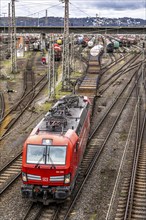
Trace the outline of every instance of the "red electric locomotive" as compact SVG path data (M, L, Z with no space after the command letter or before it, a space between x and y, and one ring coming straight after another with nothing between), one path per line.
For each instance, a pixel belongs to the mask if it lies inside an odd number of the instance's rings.
M53 45L54 51L54 57L55 61L60 61L62 57L62 49L60 45L59 44L55 44Z
M74 187L79 168L85 149L88 137L90 126L91 104L89 100L86 96L80 96L74 95L72 96L66 96L61 99L54 105L40 122L33 130L27 139L24 144L23 150L22 167L22 178L23 184L21 188L22 196L25 198L29 198L33 201L40 201L47 205L49 203L54 201L59 202L64 200L69 197Z

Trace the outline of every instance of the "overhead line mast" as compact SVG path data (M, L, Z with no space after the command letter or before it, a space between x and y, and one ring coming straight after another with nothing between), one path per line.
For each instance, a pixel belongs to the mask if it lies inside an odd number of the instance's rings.
M11 7L9 2L8 4L8 53L10 57L11 55Z
M70 89L69 80L70 82L70 69L69 54L70 56L69 51L69 0L59 0L63 3L65 3L65 7L64 24L64 31L63 46L63 50L62 67L62 88L63 90L67 90Z
M15 0L12 0L12 13L11 28L11 47L12 53L11 51L12 61L12 72L14 75L17 71L17 66L16 59L17 59L16 55L17 57L16 52L16 26L15 11Z
M54 55L54 35L51 35L50 38L49 43L48 58L48 64L49 68L48 75L48 83L49 95L49 99L52 96L55 100L56 96L56 90L55 86L56 82L56 75L54 67L55 63L54 65L54 58L55 60Z

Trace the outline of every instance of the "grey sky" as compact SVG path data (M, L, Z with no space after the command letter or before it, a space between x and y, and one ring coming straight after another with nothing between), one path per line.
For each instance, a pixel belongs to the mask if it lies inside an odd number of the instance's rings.
M128 17L139 18L146 19L146 0L70 0L70 6L69 4L70 12L70 17L95 17L97 13L99 17L111 17L109 18ZM47 10L48 16L54 16L63 17L64 15L64 4L62 3L58 0L19 0L17 1L16 2L16 16L24 16L41 17L45 16L45 10ZM1 8L0 12L1 16L5 15L2 13L7 13L8 9L8 4L11 0L0 0L0 4Z

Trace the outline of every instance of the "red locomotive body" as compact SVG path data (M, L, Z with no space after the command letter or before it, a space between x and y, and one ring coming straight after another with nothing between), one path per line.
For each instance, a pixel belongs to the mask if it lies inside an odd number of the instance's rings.
M73 96L68 96L64 97L57 102L45 116L41 121L33 130L27 139L24 144L23 150L22 167L22 176L23 184L21 188L22 196L26 198L29 198L34 201L40 201L44 203L44 204L48 204L53 201L62 201L66 199L71 193L74 187L80 164L83 156L87 141L90 127L91 104L89 100L86 96L79 96L75 95Z
M46 57L43 56L41 60L43 64L46 64Z
M59 44L55 44L53 45L54 51L54 57L55 61L60 61L62 56L62 49L60 45Z

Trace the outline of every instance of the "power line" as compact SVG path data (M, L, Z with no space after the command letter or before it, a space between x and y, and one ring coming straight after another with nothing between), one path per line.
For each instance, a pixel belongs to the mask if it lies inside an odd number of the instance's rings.
M58 4L57 4L44 9L31 14L26 15L29 16L39 13L43 12L49 9L54 7L62 5L60 4L62 3Z
M141 7L145 14L145 0L127 0L129 1L119 0L114 1L103 2L103 0L89 0L91 1L83 0L71 0L70 3L70 5L79 10L77 11L75 11L75 15L78 11L86 15L86 16L91 17L90 13L85 12L87 11L91 11L92 14L92 11L97 9L100 10L104 10L109 11L109 9L114 10L112 11L117 12L116 7L114 7L114 2L118 3L117 4L117 6L120 2L124 3L122 4L126 11L126 3L130 3L130 4L134 2L139 3L136 5L135 3L135 10L137 6L137 9ZM26 12L24 9L24 7L31 9L29 10L34 10L36 6L37 7L40 6L40 0L21 0L21 3L19 2L18 1L17 8L18 10L22 4L20 4L23 3L23 12L26 13ZM25 16L30 16L39 13L44 12L44 11L53 7L56 7L60 4L55 4L57 5L51 6L42 10L37 11L27 15ZM6 4L11 0L1 0L2 10L5 11L7 11L4 9L7 9L7 5L4 6L4 4ZM52 0L43 0L41 3L41 7L45 7L49 4L47 3L52 3ZM80 2L82 6L82 9L79 7L74 4L76 4ZM123 10L120 10L118 12L118 16L119 14L119 13L123 13ZM108 2L110 3L110 7L108 9ZM139 17L143 16L140 10L140 15ZM54 3L58 1L59 0L53 0ZM58 15L58 14L54 12L53 12L57 17ZM105 17L105 11L103 11L103 13ZM52 13L52 11L50 11L51 15ZM116 14L114 17L117 16ZM85 10L82 10L84 9L85 7ZM129 10L131 9L129 8L128 8ZM78 16L79 15L75 16L78 17ZM125 6L124 4L125 1ZM17 9L16 12L17 14ZM19 14L21 13L20 11ZM120 15L123 16L125 15ZM112 7L113 5L113 9ZM118 8L120 9L120 7ZM143 17L142 19L144 19ZM34 8L31 8L32 7ZM60 10L59 11L60 13ZM93 15L92 16L93 18ZM111 15L110 16L111 18ZM135 15L134 16L135 18Z
M74 4L70 2L71 6L72 5L77 9L88 16L88 17L92 17L91 16L82 10L78 7L74 5Z

